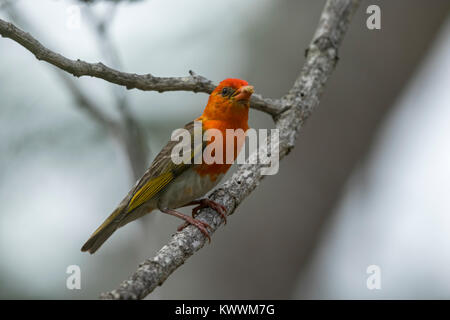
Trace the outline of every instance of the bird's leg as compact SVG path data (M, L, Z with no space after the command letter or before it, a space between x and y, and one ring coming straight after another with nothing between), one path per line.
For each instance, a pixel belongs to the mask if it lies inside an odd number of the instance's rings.
M205 222L196 219L187 215L181 213L174 210L169 209L165 208L167 209L160 209L162 212L182 219L186 221L186 226L190 224L196 226L208 239L210 243L211 240L207 228L211 228L212 229L210 225ZM180 227L179 229L178 227L178 231L181 231Z
M199 210L208 207L218 212L224 221L225 225L227 223L226 212L226 208L222 205L214 201L207 198L192 201L182 207L194 205L198 205L192 209L192 216L194 219L197 215ZM180 231L185 228L188 224L189 223L185 223L179 227L177 231Z

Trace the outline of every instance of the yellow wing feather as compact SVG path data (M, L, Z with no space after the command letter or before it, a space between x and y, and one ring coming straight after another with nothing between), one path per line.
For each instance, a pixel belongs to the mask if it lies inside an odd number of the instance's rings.
M155 195L175 177L171 171L164 173L157 177L147 182L142 188L137 191L128 204L127 213L131 212L133 210L152 198Z
M153 197L181 173L192 165L194 159L197 154L201 155L206 143L195 145L193 139L190 152L190 164L180 163L182 164L173 164L171 157L171 153L173 146L179 142L171 140L155 159L148 173L155 175L149 177L148 181L143 180L138 187L128 204L126 211L127 214L151 199ZM185 126L185 129L190 130L192 139L195 130L193 121ZM157 169L161 167L161 171Z
M114 211L92 235L82 248L82 251L87 251L93 253L119 228L133 220L138 218L148 212L133 211L154 197L176 178L193 165L192 162L196 154L202 154L202 150L206 145L206 141L197 146L193 142L193 149L191 146L191 164L182 163L177 165L172 162L171 155L172 148L179 142L170 140L167 144L156 157L151 166L137 184L130 192ZM194 122L190 122L184 127L192 133L194 132Z

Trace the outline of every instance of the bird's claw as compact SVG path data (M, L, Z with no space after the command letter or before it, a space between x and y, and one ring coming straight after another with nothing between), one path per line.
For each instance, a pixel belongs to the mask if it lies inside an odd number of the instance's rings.
M212 231L212 227L207 223L197 219L189 217L184 224L179 227L178 227L177 231L181 231L186 227L189 225L193 225L199 229L207 238L209 241L210 243L211 241L211 239L208 231L207 228L210 228Z
M216 202L209 199L202 199L194 202L198 204L198 205L192 209L192 214L193 220L198 221L201 223L206 224L206 228L211 228L209 225L199 220L198 220L194 218L198 215L198 211L199 211L204 208L209 207L219 213L222 218L223 219L225 224L227 223L226 212L227 212L225 206L222 205ZM180 231L187 227L187 226L193 223L191 223L187 221L176 230ZM208 239L210 239L209 234L208 235ZM199 229L201 230L200 226Z
M192 212L192 216L195 218L197 215L199 210L208 207L218 212L224 221L224 225L225 224L227 223L226 212L226 207L212 200L208 199L201 199L199 205L193 208Z

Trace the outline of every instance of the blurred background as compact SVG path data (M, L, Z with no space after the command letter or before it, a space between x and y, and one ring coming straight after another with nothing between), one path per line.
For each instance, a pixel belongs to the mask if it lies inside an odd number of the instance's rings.
M363 0L339 52L340 59L320 104L301 133L295 149L281 163L278 175L267 177L205 247L180 268L148 299L307 299L450 298L450 205L448 199L450 184L450 2L446 0L423 1L419 0ZM131 275L142 260L155 254L176 230L180 220L157 212L122 228L93 256L80 252L80 248L94 230L116 206L170 136L171 132L201 114L208 95L189 92L158 93L127 90L98 79L72 77L37 59L14 41L0 38L0 299L96 299L101 291L109 291ZM232 76L248 80L262 96L278 98L287 92L298 75L325 1L273 0L222 1L144 0L138 1L0 0L0 18L12 22L29 32L49 48L70 58L103 63L127 72L148 73L158 76L184 76L190 69L216 82ZM381 7L381 30L368 30L366 8L373 3ZM81 290L66 289L67 266L78 265L81 269ZM274 127L269 115L251 110L250 125L255 128ZM366 284L370 264L380 267L381 289L369 290Z

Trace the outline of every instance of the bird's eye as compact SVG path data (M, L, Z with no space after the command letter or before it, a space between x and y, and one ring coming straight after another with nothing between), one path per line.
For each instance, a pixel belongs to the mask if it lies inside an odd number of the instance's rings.
M223 95L221 96L227 96L231 94L233 90L232 89L228 87L224 87L222 90L221 94Z

